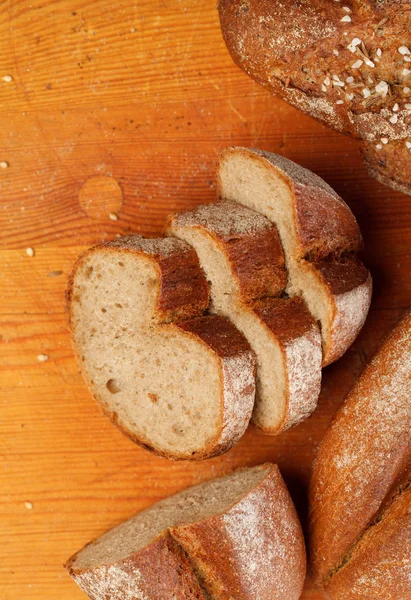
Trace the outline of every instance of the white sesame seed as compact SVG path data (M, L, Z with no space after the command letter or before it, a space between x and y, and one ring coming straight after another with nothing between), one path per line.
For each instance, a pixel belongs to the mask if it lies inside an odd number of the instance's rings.
M403 58L405 62L411 62L411 57L407 55L408 56L404 56Z
M394 103L393 110L394 112L398 112L399 108L399 106L397 102L395 105Z
M410 74L411 74L411 70L410 70L406 68L404 68L402 72L402 75L407 76Z
M48 355L44 354L40 354L38 355L37 356L37 360L40 362L46 362L48 359L49 358Z
M35 254L35 252L33 248L29 247L27 248L26 249L26 253L29 257L33 257Z
M365 60L365 64L373 68L375 68L375 63L369 59L367 57Z
M110 219L114 221L117 221L118 219L118 218L117 214L114 213L110 213L109 216Z
M359 60L356 61L352 66L353 69L358 69L363 63L363 61L359 59Z
M346 78L346 83L353 83L354 81L354 77L352 76L350 76Z
M323 84L322 84L321 88L323 92L327 92L327 87Z
M408 149L411 150L411 142L407 141L406 140L405 144Z
M324 80L324 84L328 86L331 84L331 81L329 77L327 76Z
M354 38L351 42L347 47L352 53L356 52L356 47L360 45L361 44L361 40L358 38Z
M381 142L384 144L388 144L388 140L389 142L388 138L381 138Z
M405 86L403 89L404 94L409 94L411 90L409 87Z
M367 88L363 88L362 92L365 98L368 98L371 94L371 93L370 89L366 87Z
M351 17L349 15L345 15L341 20L341 22L347 22L347 23L352 21Z
M334 86L341 87L345 87L345 83L341 81L334 81L333 84Z
M351 101L354 98L355 94L353 93L347 93L346 96L347 99Z
M376 54L379 58L380 57L382 56L382 52L381 48L378 48L376 52Z
M4 76L3 77L3 81L7 82L8 83L12 82L13 81L13 77L10 75L6 75Z
M333 80L336 81L340 81L340 80L339 76L334 74L332 77Z
M389 120L392 124L396 124L398 121L398 117L397 115L393 115Z
M382 145L381 144L377 144L376 147L379 151L380 150L382 149Z
M30 510L33 509L33 505L32 502L27 501L23 504L25 504L26 509Z
M336 49L334 49L333 52L335 56L339 56L339 51Z
M9 163L5 161L1 161L0 164L0 168L6 169L7 167L8 169Z
M343 6L343 10L348 13L352 12L351 11L351 9L347 6Z
M341 105L344 104L343 100L337 100L336 103L337 105Z
M405 108L408 110L411 110L411 104L405 104Z
M380 94L384 97L387 95L389 87L387 82L383 81L380 81L375 87L375 91L379 94Z
M403 45L398 48L398 52L402 55L404 56L405 55L410 54L410 50L405 46Z

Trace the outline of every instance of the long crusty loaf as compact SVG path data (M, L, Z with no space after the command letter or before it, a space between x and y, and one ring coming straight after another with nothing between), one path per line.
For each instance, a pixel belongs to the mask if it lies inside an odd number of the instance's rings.
M327 0L278 1L266 0L219 0L219 10L223 36L233 59L249 75L276 95L334 129L361 139L365 163L371 175L383 183L411 195L410 152L411 148L411 5L409 1L375 0L353 0L340 2Z
M323 344L323 365L328 364L338 359L354 341L360 330L368 313L371 297L372 283L370 274L354 254L362 247L362 238L356 221L348 206L321 178L286 158L266 152L238 147L222 150L218 172L218 194L221 199L238 202L264 215L277 226L284 252L288 275L287 292L291 295L301 295L315 319L320 322Z
M219 454L229 449L243 434L251 417L255 392L255 359L246 339L226 318L202 316L208 305L208 286L195 253L190 246L176 239L145 239L140 236L130 236L90 249L81 255L74 267L69 281L68 296L69 324L79 365L91 392L103 411L129 438L157 454L174 459L202 459Z
M298 600L302 590L305 573L305 552L302 531L291 499L277 467L269 463L254 468L238 470L229 475L188 489L162 501L147 509L97 539L71 558L66 566L71 576L92 600L253 600Z
M317 583L325 589L332 600L404 600L411 598L411 378L411 310L384 342L351 391L323 439L314 465L310 490L311 564Z
M269 220L252 210L232 202L219 202L202 206L170 216L166 231L191 244L196 251L209 283L211 296L210 310L214 313L229 317L248 340L257 357L257 381L256 400L253 417L255 423L267 433L276 434L300 422L312 413L316 406L320 389L322 353L319 329L301 298L281 298L287 279L284 263L284 257L277 230Z

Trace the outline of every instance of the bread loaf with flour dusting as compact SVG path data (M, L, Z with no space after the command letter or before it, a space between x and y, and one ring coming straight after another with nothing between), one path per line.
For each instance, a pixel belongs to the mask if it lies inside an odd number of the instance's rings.
M338 600L405 600L411 597L411 331L411 310L406 315L383 343L350 392L322 441L314 464L310 490L310 538L312 570L317 583L326 590L328 599Z

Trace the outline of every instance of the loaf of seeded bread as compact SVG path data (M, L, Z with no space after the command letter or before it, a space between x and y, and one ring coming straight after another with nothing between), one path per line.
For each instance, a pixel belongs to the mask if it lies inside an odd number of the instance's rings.
M362 239L357 223L350 209L331 187L313 173L285 158L271 153L239 147L227 148L221 153L218 171L218 194L221 199L238 202L262 214L277 226L285 257L285 262L288 274L287 291L291 296L302 295L311 313L320 324L323 344L323 364L326 365L338 359L354 341L363 325L370 306L372 287L371 275L355 255L362 245Z
M333 600L406 600L411 597L411 312L410 310L384 342L351 391L323 439L314 465L310 489L310 539L312 571L317 582L327 593L327 597Z
M294 506L277 467L269 463L257 467L239 470L229 475L188 489L162 501L138 514L88 545L69 560L66 566L71 576L92 600L227 600L298 600L302 590L305 573L305 552L303 535Z
M130 438L147 449L167 458L178 459L202 459L222 453L232 447L244 433L252 414L255 392L255 358L245 338L228 319L217 316L202 316L208 305L209 297L208 285L196 254L190 246L177 239L145 239L140 236L129 236L91 249L82 254L73 268L68 287L69 324L79 365L91 392L105 414Z
M239 204L227 201L208 204L170 217L166 231L192 245L196 251L210 286L211 299L210 312L228 317L246 337L257 357L257 379L256 400L253 417L255 423L267 433L276 434L300 422L312 413L316 406L320 389L322 353L319 328L300 297L288 298L281 297L287 282L283 252L276 227L267 218Z
M355 136L361 140L365 163L371 175L392 188L411 194L411 5L410 1L374 0L302 0L298 2L291 0L219 0L219 10L222 32L228 49L236 64L255 80L286 101L338 131Z

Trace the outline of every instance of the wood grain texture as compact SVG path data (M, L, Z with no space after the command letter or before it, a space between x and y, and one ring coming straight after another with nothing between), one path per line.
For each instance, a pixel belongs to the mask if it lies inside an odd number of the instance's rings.
M204 0L183 0L75 1L10 0L0 3L0 159L10 166L0 169L0 458L0 599L5 600L79 600L84 597L61 567L64 561L84 543L144 507L177 490L242 465L253 465L266 460L278 462L304 520L306 511L306 488L313 455L332 415L384 333L388 331L411 300L411 211L409 199L367 178L356 143L331 131L271 96L244 75L232 63L221 38L215 4ZM136 447L107 422L89 396L74 362L64 315L64 292L67 275L76 256L87 246L127 232L160 233L170 212L214 199L216 155L222 147L232 144L259 147L286 155L323 176L351 206L360 223L366 244L363 259L372 271L376 285L372 312L357 343L339 362L326 369L319 409L306 423L276 438L266 437L251 427L239 445L226 455L200 464L171 464ZM320 600L308 580L303 600ZM49 355L48 361L38 362L39 354ZM26 254L27 247L35 249L33 258ZM11 74L13 82L2 80Z

